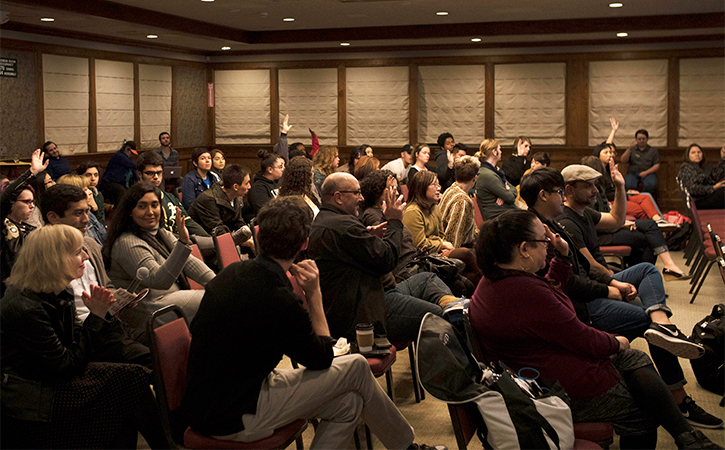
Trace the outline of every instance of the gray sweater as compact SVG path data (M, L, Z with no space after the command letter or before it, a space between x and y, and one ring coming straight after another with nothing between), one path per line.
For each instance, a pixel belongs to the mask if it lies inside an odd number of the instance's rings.
M484 220L492 219L508 210L516 209L515 202L517 195L517 191L515 187L509 184L504 184L501 178L489 168L482 164L475 184L476 198L480 211ZM496 203L498 198L502 199L504 203L500 206Z

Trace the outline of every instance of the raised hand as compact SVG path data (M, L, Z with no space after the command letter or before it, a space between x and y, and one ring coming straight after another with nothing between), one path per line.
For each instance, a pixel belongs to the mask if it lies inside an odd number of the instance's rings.
M185 217L179 207L176 207L176 211L175 218L177 227L178 235L178 239L183 245L188 245L190 241L190 237L187 229L185 225Z
M615 164L613 159L610 159L609 164L611 177L614 183L618 184L622 187L624 186L625 182L624 177L620 172L618 169L618 165Z
M287 134L291 128L291 125L288 124L289 119L289 115L287 114L284 119L282 125L282 133Z
M385 216L388 220L395 219L402 220L403 212L406 206L402 195L397 196L397 192L390 189L386 189L383 194L384 201L383 202L382 209Z
M619 122L616 121L615 118L612 117L608 120L610 120L611 127L613 131L617 131L619 127Z
M36 149L33 153L31 157L31 163L30 170L33 175L36 175L41 172L45 170L48 166L49 160L43 163L44 156L44 152L41 151L41 149Z

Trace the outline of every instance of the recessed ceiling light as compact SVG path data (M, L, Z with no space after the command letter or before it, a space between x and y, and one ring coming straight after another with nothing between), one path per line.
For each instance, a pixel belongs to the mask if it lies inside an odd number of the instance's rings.
M436 12L436 15L441 16L447 16L448 14L448 12L446 11L440 11Z
M474 42L481 42L481 38L472 38L471 41Z
M616 34L617 37L627 37L628 35L629 34L625 32L621 32Z
M609 6L611 8L619 8L623 7L623 4L621 3L610 3Z
M200 0L203 2L212 2L216 0L214 0Z
M153 34L149 34L148 36L147 34L147 38L152 39L157 39L158 37L158 36Z
M291 22L295 21L295 19L291 17L287 17L289 18L284 18L283 21L287 22Z
M340 45L343 46L350 46L350 43L348 42L341 42Z
M43 22L54 22L55 18L45 17L40 19Z
M231 47L229 46L225 46L221 47L221 50L231 50Z

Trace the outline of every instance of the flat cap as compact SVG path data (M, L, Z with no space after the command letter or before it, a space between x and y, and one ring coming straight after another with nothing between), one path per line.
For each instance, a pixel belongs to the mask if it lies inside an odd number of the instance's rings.
M576 181L587 181L594 180L602 176L602 174L596 170L588 166L579 164L573 164L575 165L570 165L564 168L561 172L564 179L565 183L568 183Z

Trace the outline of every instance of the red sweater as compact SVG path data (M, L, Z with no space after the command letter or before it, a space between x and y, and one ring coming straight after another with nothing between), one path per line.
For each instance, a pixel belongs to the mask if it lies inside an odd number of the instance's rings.
M514 276L493 282L482 278L475 292L470 305L470 319L488 363L502 361L516 371L523 367L531 367L537 369L543 379L559 381L573 400L588 399L602 394L614 386L619 376L607 357L618 351L619 343L612 335L587 326L578 319L570 299L561 291L534 277ZM572 267L568 263L553 259L548 276L564 285Z

